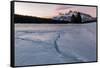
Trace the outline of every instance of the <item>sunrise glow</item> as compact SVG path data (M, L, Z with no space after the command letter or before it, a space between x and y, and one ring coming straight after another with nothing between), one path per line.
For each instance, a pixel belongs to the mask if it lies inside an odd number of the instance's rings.
M73 11L77 11L85 13L90 15L94 17L96 17L96 7L83 6L79 6L65 5L50 4L46 4L34 3L27 3L15 2L15 14L18 14L31 16L42 17L49 18L53 17L57 15L61 12L61 13L65 13L71 10Z

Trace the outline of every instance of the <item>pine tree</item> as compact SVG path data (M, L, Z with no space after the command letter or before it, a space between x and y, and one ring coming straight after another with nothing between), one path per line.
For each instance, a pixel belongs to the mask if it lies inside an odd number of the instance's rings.
M78 11L77 16L77 23L81 23L82 21L80 13Z
M75 18L76 19L75 15L73 14L71 17L71 23L75 23L76 22Z

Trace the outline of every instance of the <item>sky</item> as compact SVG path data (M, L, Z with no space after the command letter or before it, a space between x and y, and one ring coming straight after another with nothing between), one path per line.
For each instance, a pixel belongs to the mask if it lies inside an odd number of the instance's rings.
M91 15L92 17L96 17L96 7L82 6L77 6L69 5L65 5L51 4L47 4L33 3L19 2L15 2L15 14L19 14L23 15L34 16L39 17L50 18L56 16L60 13L66 13L70 11L70 10L75 11L77 11L85 13Z

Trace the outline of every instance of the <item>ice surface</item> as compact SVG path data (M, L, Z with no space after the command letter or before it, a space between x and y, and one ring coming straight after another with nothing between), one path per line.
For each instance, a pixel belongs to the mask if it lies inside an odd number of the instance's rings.
M64 63L81 62L85 62L96 61L96 23L94 22L95 23L81 24L59 24L61 25L55 24L48 24L50 25L44 24L16 24L15 27L15 64L16 66L31 65L51 64Z

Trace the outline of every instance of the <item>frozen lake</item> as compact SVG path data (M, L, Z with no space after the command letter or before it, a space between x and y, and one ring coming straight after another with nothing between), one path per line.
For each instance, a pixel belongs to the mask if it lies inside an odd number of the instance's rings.
M85 62L96 61L96 23L94 22L95 23L79 24L15 24L15 66L33 65L50 64L64 63L81 62Z

